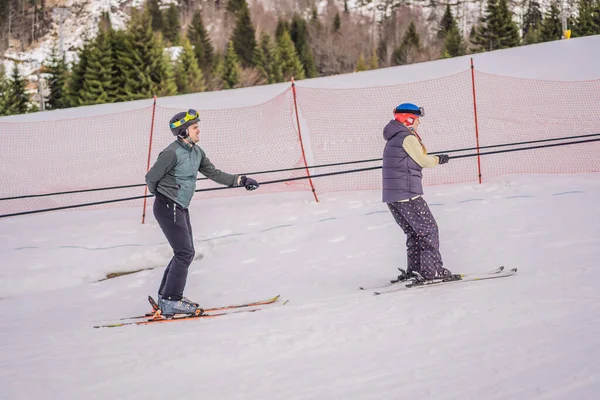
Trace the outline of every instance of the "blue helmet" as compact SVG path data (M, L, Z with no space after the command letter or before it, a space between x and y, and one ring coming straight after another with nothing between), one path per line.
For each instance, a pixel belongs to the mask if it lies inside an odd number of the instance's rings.
M424 108L411 103L403 103L399 105L394 109L394 114L410 114L422 117L425 115L424 112Z

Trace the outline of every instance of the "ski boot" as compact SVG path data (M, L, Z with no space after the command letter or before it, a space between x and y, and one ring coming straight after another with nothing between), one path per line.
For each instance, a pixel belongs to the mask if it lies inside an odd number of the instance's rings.
M193 305L187 302L182 298L181 300L171 300L160 297L158 301L159 310L155 313L163 317L170 318L176 315L192 315L199 316L203 314L204 310L196 305Z
M407 281L415 279L417 277L412 270L405 271L404 269L398 268L399 272L400 270L400 275L395 279L390 281L391 283L395 283Z

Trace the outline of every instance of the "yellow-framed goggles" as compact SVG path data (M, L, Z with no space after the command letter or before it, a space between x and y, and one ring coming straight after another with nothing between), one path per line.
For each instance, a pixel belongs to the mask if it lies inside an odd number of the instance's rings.
M170 124L171 129L173 129L177 128L190 121L192 121L198 119L199 121L199 114L196 110L190 109L186 112L186 115L181 119Z

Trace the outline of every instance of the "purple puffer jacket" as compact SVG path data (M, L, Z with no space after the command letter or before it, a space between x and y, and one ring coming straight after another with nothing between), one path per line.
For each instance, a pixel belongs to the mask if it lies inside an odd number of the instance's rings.
M387 142L383 154L383 202L390 203L401 200L405 200L423 194L422 181L422 167L415 162L404 149L402 145L405 138L412 134L404 125L395 120L391 120L385 127L383 131L384 138Z

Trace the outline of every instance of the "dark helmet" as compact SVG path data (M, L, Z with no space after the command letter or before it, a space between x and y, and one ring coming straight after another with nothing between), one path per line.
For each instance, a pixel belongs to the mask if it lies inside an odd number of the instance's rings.
M183 138L186 138L188 135L188 127L200 121L198 112L190 108L187 112L181 112L176 114L171 118L169 122L169 126L173 135Z

